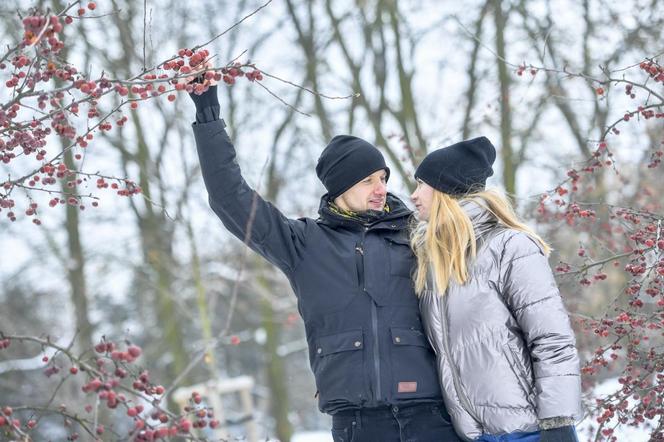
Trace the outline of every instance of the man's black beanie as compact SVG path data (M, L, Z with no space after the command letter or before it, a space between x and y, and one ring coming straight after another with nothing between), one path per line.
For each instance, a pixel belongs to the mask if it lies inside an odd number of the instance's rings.
M415 177L423 181L432 187L444 193L457 196L466 194L472 191L484 188L488 177L493 175L492 165L496 157L496 150L490 141L485 136L460 142L434 151L427 155L418 167L415 173Z
M389 179L390 172L380 151L370 143L360 138L349 135L338 135L333 138L324 149L318 161L316 168L316 173L328 191L329 199L333 200L360 181L378 170L385 169Z

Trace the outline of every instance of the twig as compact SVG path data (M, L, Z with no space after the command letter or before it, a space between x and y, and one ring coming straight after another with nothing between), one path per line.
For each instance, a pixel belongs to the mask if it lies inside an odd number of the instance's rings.
M146 38L147 16L147 0L144 0L143 5L143 49L142 47L143 55L143 70L145 73L146 69Z
M304 86L300 85L288 80L283 79L277 76L271 74L261 69L261 73L266 76L292 86L296 88L301 89L312 94L312 95L316 95L327 99L336 100L355 98L359 97L360 95L359 93L355 93L344 96L330 96L313 90Z
M195 46L196 47L191 49L194 50L206 46L217 39L224 35L233 29L238 26L243 22L259 12L270 4L273 0L268 0L267 2L252 12L245 16L240 20L222 32L218 34L206 42L202 44Z
M245 268L246 267L249 244L259 197L258 191L260 187L256 186L252 200L252 204L249 216L246 225L246 232L242 243L245 245L240 262L240 268L234 282L229 305L229 311L226 318L226 322L221 332L213 339L209 341L199 353L198 355L194 356L187 366L176 378L164 393L164 397L167 397L173 390L196 365L204 358L205 354L218 345L222 339L229 331L239 290L240 281ZM268 161L266 161L259 176L259 184L264 174Z
M271 95L283 104L288 107L292 110L302 115L309 117L311 117L311 115L302 111L299 110L290 104L285 101L260 82L255 82L264 89Z

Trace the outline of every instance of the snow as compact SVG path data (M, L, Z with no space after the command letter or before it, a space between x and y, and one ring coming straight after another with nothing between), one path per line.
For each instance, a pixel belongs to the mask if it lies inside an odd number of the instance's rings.
M333 440L330 431L311 431L307 432L299 432L294 434L291 439L291 442L332 442Z

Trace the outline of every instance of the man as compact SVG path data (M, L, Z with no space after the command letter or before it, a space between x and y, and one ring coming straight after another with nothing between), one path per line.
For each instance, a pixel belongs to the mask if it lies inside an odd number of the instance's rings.
M400 200L385 190L390 171L378 149L362 139L347 135L334 137L321 154L315 171L328 191L321 199L318 219L290 219L255 193L242 178L234 148L220 120L216 86L211 86L204 94L192 96L197 112L193 127L203 176L212 208L229 231L243 241L248 237L248 245L285 273L297 297L299 311L304 321L311 365L316 381L320 411L333 415L332 433L335 442L458 441L441 397L433 352L423 332L410 273L415 259L409 246L407 228L411 213Z

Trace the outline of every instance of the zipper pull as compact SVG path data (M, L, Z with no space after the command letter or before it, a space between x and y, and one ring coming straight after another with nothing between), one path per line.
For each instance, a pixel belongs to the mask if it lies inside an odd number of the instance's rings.
M363 249L361 245L356 245L355 250L355 251L361 255L364 255L364 253Z

